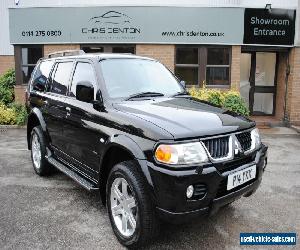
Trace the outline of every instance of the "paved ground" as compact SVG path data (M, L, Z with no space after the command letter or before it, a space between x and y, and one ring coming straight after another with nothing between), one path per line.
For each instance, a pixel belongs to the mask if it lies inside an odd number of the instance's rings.
M112 233L106 211L101 205L98 197L87 192L71 180L59 173L49 178L42 178L35 175L31 165L29 153L26 149L25 136L25 130L0 131L0 249L119 249L123 249ZM207 219L196 221L188 225L175 226L171 225L164 225L159 238L147 249L239 249L239 232L298 232L298 240L299 242L300 223L300 136L296 134L288 135L281 131L278 135L265 135L264 140L270 147L268 168L265 173L262 185L255 195L248 198L243 198L230 206L222 210L216 215Z

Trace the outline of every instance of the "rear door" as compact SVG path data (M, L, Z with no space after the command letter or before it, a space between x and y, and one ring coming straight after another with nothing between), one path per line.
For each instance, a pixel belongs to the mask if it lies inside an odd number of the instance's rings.
M56 155L60 157L63 157L62 151L64 150L65 142L63 138L63 127L65 119L67 112L65 104L65 100L70 79L74 63L71 59L66 61L57 61L52 72L49 86L44 104L44 108L43 113L47 126L51 141L50 142L53 148Z
M76 84L84 82L90 82L94 88L94 99L95 97L97 88L97 77L92 62L88 60L81 60L76 62L76 63L70 89L65 101L68 112L66 117L66 121L64 125L63 135L66 142L65 147L65 153L68 155L69 159L77 169L96 180L98 171L99 173L100 153L99 155L101 144L99 141L102 135L99 131L99 112L93 108L93 104L80 101L76 99Z

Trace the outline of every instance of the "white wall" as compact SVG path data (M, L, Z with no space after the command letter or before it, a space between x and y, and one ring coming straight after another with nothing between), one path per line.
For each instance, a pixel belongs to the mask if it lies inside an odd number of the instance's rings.
M8 6L12 6L13 1L9 0L1 0L0 3L0 26L1 30L0 41L0 55L12 55L13 53L13 46L10 45L9 40L9 30L8 13L8 9L7 11Z
M220 7L256 7L260 8L265 7L266 3L270 3L275 8L296 8L298 0L163 0L165 1L157 0L87 0L25 0L19 0L19 7L56 6L65 6L88 5L107 5L140 5L144 6L148 5L165 6L173 5L178 6L197 6ZM12 4L14 4L14 0L9 0Z
M244 7L263 8L268 3L272 4L272 8L297 8L300 4L300 0L200 0L151 0L88 0L90 1L82 0L19 0L19 4L15 6L15 0L0 0L0 23L1 27L0 44L0 55L13 55L13 46L10 45L9 40L8 8L15 7L17 8L28 7L72 6L84 6L88 5L91 6L96 5L100 6L103 5L110 6L117 5L122 6L126 5L153 6L187 6L194 7L198 6L203 7ZM299 20L300 22L299 14L298 10L297 29L299 31L300 27ZM300 39L299 34L300 32L297 32L297 42L300 46Z

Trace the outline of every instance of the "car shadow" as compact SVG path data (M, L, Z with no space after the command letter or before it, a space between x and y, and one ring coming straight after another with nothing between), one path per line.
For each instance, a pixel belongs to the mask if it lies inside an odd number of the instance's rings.
M155 249L205 249L209 248L218 249L225 249L231 241L236 241L231 244L236 245L238 240L239 240L238 235L233 237L229 233L226 227L228 227L230 219L234 218L235 208L233 204L220 209L217 214L207 217L203 217L184 224L175 224L161 223L159 234L153 241L142 249L150 250ZM93 211L97 210L99 215L107 222L107 227L110 228L106 207L102 205L102 202L99 193L95 192L89 192L60 172L56 172L51 178L56 179L61 179L61 178L74 183L74 188L72 192L76 199L85 204L89 211Z
M230 239L230 236L226 230L227 218L233 218L235 208L231 205L220 209L217 214L213 215L209 217L203 217L184 224L178 225L174 224L162 223L159 235L152 243L142 249L153 249L162 248L164 245L171 249L209 249L211 248L216 249L222 249L226 248L227 244Z

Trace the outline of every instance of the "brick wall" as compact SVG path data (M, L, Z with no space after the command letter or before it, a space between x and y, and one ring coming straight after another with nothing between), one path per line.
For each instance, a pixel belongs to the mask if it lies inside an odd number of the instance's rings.
M21 104L25 104L25 93L27 86L28 85L17 85L14 87L15 101L16 102Z
M277 82L276 97L276 104L275 117L280 120L283 120L284 116L284 112L285 92L285 88L286 74L287 54L285 53L279 53L278 62Z
M174 68L175 64L174 59L175 61L175 46L173 45L153 45L139 44L137 45L136 46L136 54L141 56L145 56L157 59L159 61L162 63L173 72L174 72Z
M290 121L290 123L296 125L300 125L300 49L299 47L297 48L293 48L290 53L290 70L291 72L289 77L288 86L288 113Z
M8 55L1 55L0 58L0 75L1 75L7 71L8 69L15 68L15 63L13 54L12 56Z
M76 44L64 44L62 45L44 45L44 54L45 56L49 54L49 53L58 52L56 51L71 50L78 50L80 49L80 45Z
M236 89L239 90L240 84L240 72L241 54L241 46L232 46L232 50L231 67L231 87Z

